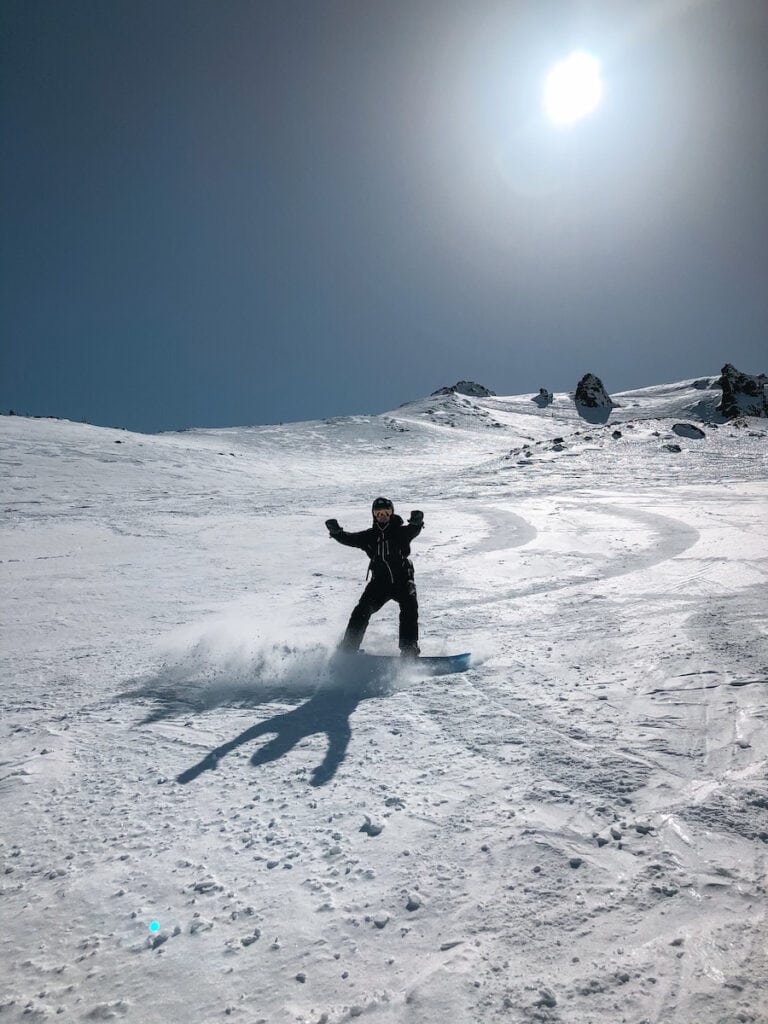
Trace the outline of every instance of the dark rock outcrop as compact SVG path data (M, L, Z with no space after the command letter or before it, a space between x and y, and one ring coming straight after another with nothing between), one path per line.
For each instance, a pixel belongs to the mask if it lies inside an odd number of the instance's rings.
M432 395L445 395L453 393L457 393L467 395L471 397L494 397L495 393L482 385L475 382L461 380L452 386L443 387L432 393Z
M768 379L765 374L751 375L740 372L731 364L727 364L723 367L717 385L722 388L723 396L717 411L728 420L743 416L768 417L768 398L765 393Z
M672 427L672 431L679 436L691 439L703 439L706 437L705 432L693 424L687 423L675 423Z
M615 406L601 381L595 374L587 373L582 377L577 386L575 394L575 402L579 405L592 409L610 409Z
M536 403L541 409L553 403L553 393L544 388L540 388L539 394L533 397L532 401Z

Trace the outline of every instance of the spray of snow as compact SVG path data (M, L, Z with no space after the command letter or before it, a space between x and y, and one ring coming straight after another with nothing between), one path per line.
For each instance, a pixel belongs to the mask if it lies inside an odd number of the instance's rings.
M153 708L142 724L194 711L207 711L224 706L254 707L271 702L296 704L312 697L322 690L358 690L363 697L405 689L413 683L415 677L410 664L394 665L383 661L380 672L369 667L363 676L353 662L335 661L336 646L310 627L304 627L299 641L290 645L280 638L291 632L277 620L254 631L252 618L239 610L213 617L204 622L186 626L165 637L158 649L157 668L134 680L134 685L119 698L146 699Z
M226 705L255 706L272 701L295 703L308 697L330 681L329 664L333 649L329 644L306 634L298 644L288 644L277 638L288 633L277 621L254 630L252 617L234 611L185 627L164 638L158 650L158 668L135 681L137 687L129 692L132 697L143 697L156 704L149 721L181 713L184 709L207 710Z

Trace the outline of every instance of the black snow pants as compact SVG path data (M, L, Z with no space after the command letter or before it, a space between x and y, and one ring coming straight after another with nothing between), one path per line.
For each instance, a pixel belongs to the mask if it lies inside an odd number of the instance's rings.
M374 579L369 582L351 615L341 645L342 649L352 651L358 650L372 615L379 611L390 599L396 601L400 607L399 620L399 650L418 655L418 604L415 584L412 579L406 578L401 581Z

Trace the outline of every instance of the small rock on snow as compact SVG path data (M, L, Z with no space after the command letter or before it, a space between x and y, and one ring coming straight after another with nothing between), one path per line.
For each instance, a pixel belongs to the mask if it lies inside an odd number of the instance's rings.
M366 815L364 824L360 827L359 831L373 837L380 835L385 825L379 823L373 822L370 817Z
M539 993L539 999L536 1004L537 1006L541 1006L549 1008L553 1008L557 1005L557 1001L553 993L548 989L541 989Z
M423 902L421 896L416 893L409 893L406 905L406 911L413 912L421 908Z

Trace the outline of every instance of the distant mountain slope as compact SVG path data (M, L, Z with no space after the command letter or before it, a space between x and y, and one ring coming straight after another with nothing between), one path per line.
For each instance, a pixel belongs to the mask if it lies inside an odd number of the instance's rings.
M543 404L537 401L539 395L476 397L458 393L438 394L407 403L388 415L400 422L428 422L435 426L474 430L514 431L526 439L552 436L553 424L559 424L561 429L578 429L578 425L620 424L638 420L665 419L690 419L700 422L725 422L716 409L721 397L721 390L710 387L717 378L701 378L612 394L615 405L613 409L580 410L569 393L554 393L551 403Z

